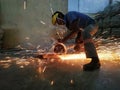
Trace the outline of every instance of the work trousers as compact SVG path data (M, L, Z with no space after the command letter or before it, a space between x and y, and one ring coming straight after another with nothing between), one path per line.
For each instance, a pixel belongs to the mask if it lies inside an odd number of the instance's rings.
M96 25L91 24L86 27L87 28L82 29L80 33L78 33L78 35L76 39L76 40L79 39L81 43L81 40L83 40L85 52L87 58L98 57L98 55L94 44L93 39L92 39L95 34L98 30L98 26ZM82 35L79 35L80 34Z

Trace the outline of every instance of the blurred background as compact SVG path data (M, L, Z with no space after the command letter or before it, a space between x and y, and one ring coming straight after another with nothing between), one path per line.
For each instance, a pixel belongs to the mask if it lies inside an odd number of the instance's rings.
M32 49L38 46L39 45L42 47L44 47L44 45L49 45L52 41L52 34L55 32L54 27L51 23L51 16L53 12L58 11L65 13L69 11L78 11L89 15L96 19L99 25L99 31L97 35L98 38L100 36L104 38L113 37L120 37L120 0L98 0L100 1L92 0L75 0L73 3L73 0L64 0L66 1L58 0L0 0L0 48L2 49L6 49L20 47L28 48Z

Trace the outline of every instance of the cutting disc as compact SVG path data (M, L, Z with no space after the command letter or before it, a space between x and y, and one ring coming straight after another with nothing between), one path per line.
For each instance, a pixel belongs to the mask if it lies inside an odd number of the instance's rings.
M62 54L66 54L67 52L66 46L62 43L57 43L55 44L53 49L54 53Z

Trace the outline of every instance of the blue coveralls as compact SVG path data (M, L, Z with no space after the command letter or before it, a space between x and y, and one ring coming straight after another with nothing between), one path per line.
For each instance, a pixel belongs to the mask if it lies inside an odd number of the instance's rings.
M98 26L96 25L94 20L90 17L86 15L79 12L73 11L68 12L66 15L65 13L64 19L66 26L69 30L71 23L75 21L75 20L79 20L78 23L79 28L83 30L81 30L82 34L81 35L78 33L77 37L83 38L84 45L86 56L87 58L98 57L96 49L93 42L92 37L97 31L98 30Z

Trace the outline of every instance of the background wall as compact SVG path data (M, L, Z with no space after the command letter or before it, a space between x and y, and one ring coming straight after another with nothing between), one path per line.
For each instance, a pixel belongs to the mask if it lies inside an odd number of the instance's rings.
M98 13L95 18L99 25L99 31L97 33L97 37L108 38L112 38L110 37L114 38L112 37L119 38L120 38L120 1L117 2L106 7L102 12L98 12Z
M67 10L68 5L67 4L67 0L64 1L64 2L61 0L0 0L1 10L1 27L4 31L3 44L3 48L13 48L17 46L17 45L21 45L25 47L26 48L33 48L37 46L38 45L44 46L45 44L49 43L51 37L50 36L51 30L52 32L53 27L51 24L51 16L53 11L59 10L65 13Z
M76 0L76 2L73 2L73 0L68 0L68 11L74 10L77 11L84 13L88 13L86 14L91 13L95 13L99 11L103 11L104 8L108 5L110 0L98 0L100 1L96 0L92 0L92 3L91 0Z

